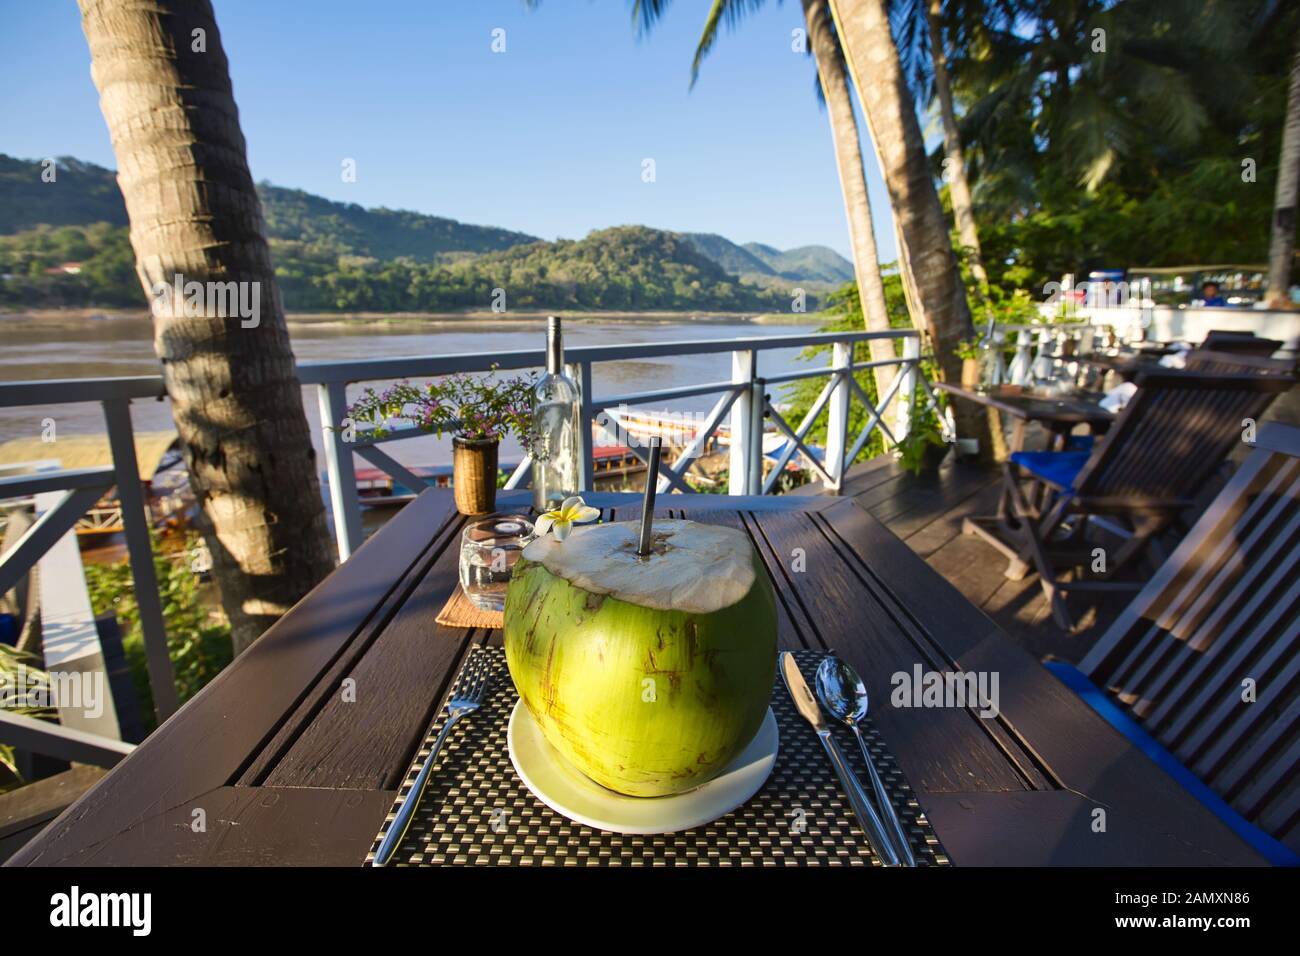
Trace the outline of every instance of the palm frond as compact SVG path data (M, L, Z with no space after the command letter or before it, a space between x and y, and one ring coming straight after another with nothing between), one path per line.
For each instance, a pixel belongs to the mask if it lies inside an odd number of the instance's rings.
M703 60L713 46L716 40L718 27L722 20L725 12L731 4L731 0L715 0L708 15L692 61L690 86L693 88L698 79L699 71Z
M917 102L921 104L929 103L933 95L932 83L933 65L931 60L928 15L928 0L887 0L886 9L905 79Z
M707 17L693 60L691 70L691 87L695 85L703 61L716 42L719 25L724 23L729 30L734 30L748 13L756 11L763 6L765 0L714 0ZM666 4L667 0L656 0L662 4ZM639 4L649 0L635 0Z
M666 12L671 0L633 0L631 14L638 33L647 34L663 16ZM538 0L525 0L531 4Z

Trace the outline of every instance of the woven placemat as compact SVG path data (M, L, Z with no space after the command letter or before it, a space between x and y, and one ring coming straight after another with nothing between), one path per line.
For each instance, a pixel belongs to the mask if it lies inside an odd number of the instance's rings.
M492 684L483 708L455 726L440 754L422 800L391 865L652 866L880 866L857 824L818 738L794 708L778 676L771 704L779 726L780 750L774 770L764 787L742 807L706 826L674 834L635 836L599 831L566 819L536 799L517 776L507 752L507 720L518 698L500 648L478 646L471 653L489 656ZM905 827L919 865L943 865L950 862L892 756L869 719L862 726L875 763ZM408 792L445 718L445 708L425 739L399 791L399 795L367 857L368 864ZM848 728L835 728L840 747L864 783L868 778L856 744ZM821 654L802 650L795 655L806 678L811 679Z
M499 611L485 610L478 608L471 603L461 586L457 584L442 609L436 616L437 623L456 628L474 628L499 629L503 627L503 613Z

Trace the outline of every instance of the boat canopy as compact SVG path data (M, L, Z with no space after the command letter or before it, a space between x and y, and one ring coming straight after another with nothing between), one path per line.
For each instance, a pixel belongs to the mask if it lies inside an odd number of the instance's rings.
M57 461L63 469L74 469L112 467L113 461L107 435L60 435L56 441L48 442L38 437L11 439L0 444L0 467L32 463ZM178 436L174 429L154 432L136 432L134 438L138 468L142 481L149 483L166 453L173 447L178 445Z

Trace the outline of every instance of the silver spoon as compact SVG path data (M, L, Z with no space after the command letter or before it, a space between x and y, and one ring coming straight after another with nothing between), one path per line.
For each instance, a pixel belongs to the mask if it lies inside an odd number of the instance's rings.
M820 661L816 674L816 693L822 705L831 716L849 725L857 738L878 803L893 832L899 857L905 866L916 867L916 861L906 834L876 769L858 724L868 714L868 696L864 685L851 666L833 655L828 655Z

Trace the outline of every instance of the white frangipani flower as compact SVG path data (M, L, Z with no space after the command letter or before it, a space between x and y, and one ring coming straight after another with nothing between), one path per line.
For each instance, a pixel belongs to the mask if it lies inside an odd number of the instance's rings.
M535 524L535 531L538 536L545 535L548 531L552 532L558 541L563 542L568 536L574 524L588 523L600 517L600 510L586 505L580 495L566 499L558 509L546 512L539 516Z

